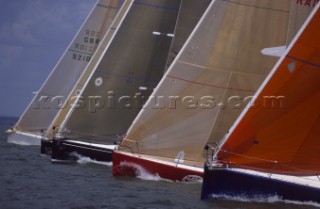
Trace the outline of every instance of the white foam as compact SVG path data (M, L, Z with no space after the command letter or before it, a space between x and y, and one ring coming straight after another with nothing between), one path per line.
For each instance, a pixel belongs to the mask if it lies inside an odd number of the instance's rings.
M89 163L94 164L103 165L105 166L112 167L112 162L106 162L98 161L91 159L92 158L82 156L77 153L74 152L69 155L76 157L78 159L77 162L77 163L82 164L91 164Z
M160 174L152 174L147 171L141 166L137 164L129 162L121 162L120 165L120 167L129 167L134 169L135 170L135 174L137 178L148 181L167 181L171 182L170 180L161 178L159 175Z
M215 199L228 200L242 202L247 202L266 203L278 203L280 202L288 204L303 205L307 205L311 206L320 207L320 204L315 202L309 201L304 202L298 201L289 200L285 200L281 197L277 195L263 196L265 195L258 195L251 197L248 196L244 194L242 195L233 196L229 195L212 195L211 194L210 199Z

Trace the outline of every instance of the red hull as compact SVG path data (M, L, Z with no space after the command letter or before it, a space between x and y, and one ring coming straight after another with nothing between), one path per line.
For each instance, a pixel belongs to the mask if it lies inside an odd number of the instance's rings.
M202 180L203 175L203 171L199 171L185 168L178 167L171 165L142 158L127 155L120 152L115 151L113 154L113 176L137 176L141 175L141 172L145 172L152 175L161 177L162 179L166 179L174 181L187 182L192 182Z

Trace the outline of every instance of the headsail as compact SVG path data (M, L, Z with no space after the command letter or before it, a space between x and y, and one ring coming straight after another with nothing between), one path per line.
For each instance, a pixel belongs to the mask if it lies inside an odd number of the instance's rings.
M62 105L61 101L65 101L73 87L88 64L100 41L108 29L117 11L118 0L99 0L75 37L55 67L52 72L38 92L17 123L14 127L15 131L19 131L30 132L39 135L41 130L46 130L58 112Z
M180 8L177 22L174 36L173 41L171 45L167 63L166 65L166 69L168 69L188 38L198 22L207 8L211 1L212 0L196 0L198 1L190 0L182 0Z
M49 139L52 139L57 132L61 131L64 122L67 121L74 108L76 108L79 99L82 99L81 94L84 89L84 87L88 81L90 77L94 72L101 59L102 59L107 49L111 43L118 30L119 27L126 15L130 8L132 4L132 0L129 0L117 5L121 6L116 15L108 30L102 39L98 47L89 63L86 67L79 79L73 88L67 99L67 105L58 112L58 113L47 130L46 134Z
M240 0L217 0L212 2L180 53L145 106L133 123L121 145L120 150L149 155L155 158L165 159L174 162L179 153L184 153L184 163L202 166L204 160L202 151L207 141L216 142L222 139L234 121L241 111L238 104L244 105L243 99L248 96L253 95L277 59L272 57L262 55L260 51L264 48L268 47L285 45L286 41L289 15L290 0L281 1L263 0L244 1Z
M110 144L126 132L129 126L142 107L143 98L149 96L163 75L172 37L166 34L173 34L177 18L181 0L140 0L133 2L121 25L116 29L117 33L94 70L81 95L84 99L85 107L73 109L62 125L61 129L68 131L68 138L82 139L88 141L103 144Z
M243 115L239 120L218 153L218 158L232 166L282 174L307 175L320 175L320 166L319 162L320 156L320 111L319 107L320 103L320 90L319 86L320 80L320 32L319 28L320 24L320 12L318 4L315 10L306 22L290 46L286 53L277 64L256 95L255 108L248 107Z

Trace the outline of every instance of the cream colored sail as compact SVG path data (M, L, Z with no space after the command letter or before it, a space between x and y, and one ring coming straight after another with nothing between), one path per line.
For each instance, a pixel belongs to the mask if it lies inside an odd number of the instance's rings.
M180 8L177 22L174 37L171 45L166 68L168 69L171 64L181 49L193 30L205 11L209 4L210 4L211 0L182 0Z
M68 139L80 140L102 144L108 144L112 143L124 134L140 110L143 102L143 97L149 96L163 75L172 39L172 35L174 32L181 1L179 0L140 0L138 1L127 1L132 3L128 11L120 25L116 28L117 32L101 58L98 62L83 89L81 93L84 101L78 101L78 105L87 104L82 108L73 108L66 119L61 125L60 130L64 131Z
M120 150L134 153L150 155L152 157L182 162L189 164L202 166L204 160L202 150L208 141L214 143L220 141L224 136L241 111L247 101L246 97L253 95L275 63L277 58L263 55L260 50L270 47L282 46L286 44L289 18L290 0L275 1L271 0L214 0L211 4L188 40L182 51L174 62L149 100L143 111L137 117L120 146Z
M74 87L67 100L67 105L59 111L55 118L49 127L45 135L50 139L54 138L54 134L62 130L62 123L67 120L73 110L74 106L81 95L81 91L82 92L91 75L102 58L106 50L111 43L114 37L117 32L119 27L132 4L133 0L129 0L125 1L119 1L115 6L120 9L117 9L118 12L113 21L110 25L109 29L106 33L92 58L90 62Z
M42 130L46 130L49 126L61 108L61 104L65 101L82 73L92 58L92 56L100 42L101 39L109 28L111 22L116 15L118 0L98 0L92 11L71 43L55 67L52 72L38 92L17 123L14 127L15 131L29 132L35 134L41 134Z

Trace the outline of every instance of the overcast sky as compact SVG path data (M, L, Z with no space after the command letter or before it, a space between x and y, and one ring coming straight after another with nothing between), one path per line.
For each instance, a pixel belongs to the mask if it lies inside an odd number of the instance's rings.
M49 74L67 47L97 0L1 0L0 15L0 92L1 99L0 107L0 116L20 116L31 100L33 96L33 92L38 90Z

